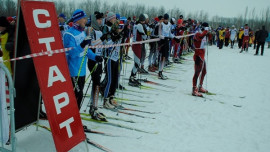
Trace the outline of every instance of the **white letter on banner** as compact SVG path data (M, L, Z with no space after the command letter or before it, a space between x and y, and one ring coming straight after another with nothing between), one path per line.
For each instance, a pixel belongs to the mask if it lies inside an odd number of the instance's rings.
M53 97L54 102L56 109L57 114L60 114L61 112L61 108L62 108L69 104L69 97L67 93L65 92L62 93L57 95ZM64 97L64 101L60 103L59 102L60 99L63 99Z
M46 51L51 51L50 41L51 42L55 42L55 41L54 37L51 37L47 38L43 38L39 39L39 42L40 44L45 43L46 47Z
M63 127L67 127L66 128L68 134L68 137L71 138L73 136L70 126L71 123L74 122L74 118L72 117L67 120L63 122L59 125L61 130Z
M34 11L33 9L33 14L34 22L36 26L36 27L41 28L46 28L51 27L51 21L48 21L48 20L44 23L40 23L38 17L38 15L42 14L48 17L50 16L48 11L43 9L35 9Z
M54 84L53 83L60 80L61 82L65 82L66 80L56 65L52 66L49 68L49 70L48 83L48 87L50 87ZM54 73L56 73L56 76L54 76Z

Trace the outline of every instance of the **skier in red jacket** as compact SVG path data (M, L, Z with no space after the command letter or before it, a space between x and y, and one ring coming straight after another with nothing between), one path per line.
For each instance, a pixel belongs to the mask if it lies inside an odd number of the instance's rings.
M195 62L195 63L194 67L195 71L193 78L193 86L192 95L195 96L203 97L204 96L200 93L207 93L208 91L202 87L204 78L206 74L206 70L205 55L205 45L207 45L206 35L207 35L209 28L209 27L208 23L203 23L201 26L201 32L196 33L194 37L195 54L194 54L193 58ZM197 82L199 75L200 76L200 80L198 88L197 86Z
M241 54L244 50L247 51L248 51L249 43L249 34L250 30L247 23L246 25L245 23L243 38L242 48L240 52Z

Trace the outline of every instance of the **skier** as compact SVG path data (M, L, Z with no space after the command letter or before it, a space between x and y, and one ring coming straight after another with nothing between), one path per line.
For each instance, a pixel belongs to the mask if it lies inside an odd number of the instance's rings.
M258 33L257 39L258 43L255 55L258 55L259 49L261 45L261 56L263 56L264 51L264 47L267 36L268 38L268 33L265 29L265 26L262 26L262 28Z
M132 27L131 23L131 19L132 18L128 17L127 21L124 26L123 33L124 31L124 38L125 40L126 38L125 43L130 43L131 33L131 25ZM125 52L124 59L126 60L130 60L132 59L129 55L128 57L128 53L130 45L126 45L128 46L125 46Z
M240 52L241 54L244 50L248 51L249 43L249 34L250 30L248 26L248 24L245 24L243 36L243 41L242 48Z
M230 31L228 26L225 31L225 47L228 47L229 43L230 35Z
M119 105L114 98L114 95L116 91L118 84L118 78L119 70L118 72L119 62L120 46L116 46L105 49L106 62L105 63L106 74L104 79L103 79L101 88L103 93L104 99L103 107L109 109L113 109L118 107ZM105 25L102 29L103 33L103 35L107 35L105 46L106 45L118 44L121 43L121 38L119 28L119 22L116 18L116 14L112 12L108 12Z
M84 30L86 22L87 21L85 12L82 10L79 9L75 10L72 16L73 22L73 27L66 31L64 35L64 47L66 48L73 47L73 49L67 52L66 55L67 60L71 78L72 80L73 87L75 88L75 94L77 101L77 103L80 110L83 94L83 89L85 84L86 66L86 57L94 61L98 62L102 62L102 57L95 55L92 51L92 50L87 48L87 46L91 43L90 39L86 38L86 34Z
M158 46L157 42L152 42L150 43L149 44L150 48L150 52L148 58L149 63L148 70L148 71L153 72L154 72L158 69L155 66L155 64L157 56L157 44ZM151 32L152 30L150 38L153 39L158 38L158 33L159 19L157 16L154 20L154 24L153 22L150 27L151 27Z
M257 41L258 34L259 32L259 28L258 28L255 33L254 45L254 49L256 49Z
M221 29L219 31L219 49L222 49L223 47L224 40L225 36L224 38L225 34L225 31L223 27L221 27Z
M235 38L237 35L237 31L234 25L232 25L232 29L230 31L230 38L231 44L231 48L233 48L235 40Z
M242 26L239 30L238 35L238 45L239 49L241 49L243 42L243 35L244 33L243 28Z
M102 113L98 111L98 103L100 87L100 83L102 72L102 63L97 63L89 59L88 60L88 68L91 73L92 82L92 86L90 102L90 107L89 114L91 115L92 119L101 120L105 120L105 115ZM87 30L87 35L91 37L92 38L91 45L92 46L94 46L103 45L103 41L106 39L106 35L103 35L101 31L101 27L103 18L103 14L99 12L95 12L92 16L91 14L91 27L88 27ZM98 56L102 56L103 54L103 49L101 48L96 48L91 50Z
M132 49L134 53L134 66L131 71L131 76L130 74L129 83L127 83L131 86L135 86L137 87L141 85L141 83L136 79L136 75L139 67L140 67L140 62L142 55L142 44L134 44L136 45L132 45ZM142 13L139 17L139 21L134 25L133 30L133 42L141 41L146 39L147 37L147 36L143 28L143 24L145 23L145 17Z
M199 32L195 34L194 39L195 53L193 57L195 63L194 67L195 71L193 78L193 82L192 95L195 96L203 97L204 96L200 93L207 93L208 91L202 87L203 85L203 81L206 74L206 70L205 55L205 45L207 45L206 38L209 28L208 23L203 23L201 26L201 31L203 32ZM200 76L200 80L198 88L197 86L197 82L199 75Z
M173 61L176 63L181 63L180 61L180 57L182 54L183 47L182 49L181 45L183 45L183 39L185 38L181 38L181 41L180 38L178 42L178 40L174 40L175 42L174 46L174 50ZM184 29L185 29L183 24L182 23L180 19L177 22L177 26L175 32L175 36L180 36L184 34Z
M164 20L159 27L159 36L161 40L160 41L160 58L159 69L158 78L164 80L168 79L167 77L162 74L163 69L165 64L165 60L169 53L169 43L172 38L174 38L174 36L171 32L171 25L169 21L168 23L169 17L169 15L168 14L164 14Z
M147 70L145 70L144 65L145 60L146 56L146 50L145 45L147 44L143 43L142 45L141 58L140 60L141 68L139 68L139 72L141 73L148 74ZM149 18L147 14L143 14L145 17L145 22L143 25L142 23L144 31L147 37L146 38L146 39L150 39L150 29L148 23L149 25Z
M65 22L66 18L66 16L62 13L58 15L59 26L61 33L62 39L65 32L66 31L69 29L69 24L68 26Z

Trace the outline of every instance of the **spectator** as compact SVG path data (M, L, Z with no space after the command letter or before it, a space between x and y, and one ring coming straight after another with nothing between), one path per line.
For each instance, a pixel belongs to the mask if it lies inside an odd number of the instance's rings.
M258 32L257 39L258 43L255 55L258 55L258 52L261 45L261 56L263 56L264 51L264 47L267 36L268 38L268 33L265 29L265 26L262 26L262 29Z

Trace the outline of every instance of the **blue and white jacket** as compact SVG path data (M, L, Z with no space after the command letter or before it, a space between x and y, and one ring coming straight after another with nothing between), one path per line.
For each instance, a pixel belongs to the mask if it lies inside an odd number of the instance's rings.
M95 61L95 58L96 56L91 49L88 49L87 53L84 57L84 49L80 47L81 42L85 39L86 35L87 34L83 31L80 31L76 29L73 27L72 27L64 33L64 47L66 48L73 47L73 49L67 52L66 55L69 69L71 77L75 77L78 76L79 73L81 64L83 60L83 58L87 57L92 60ZM82 65L80 74L79 76L85 76L86 74L86 65L87 59L84 59L84 61Z

